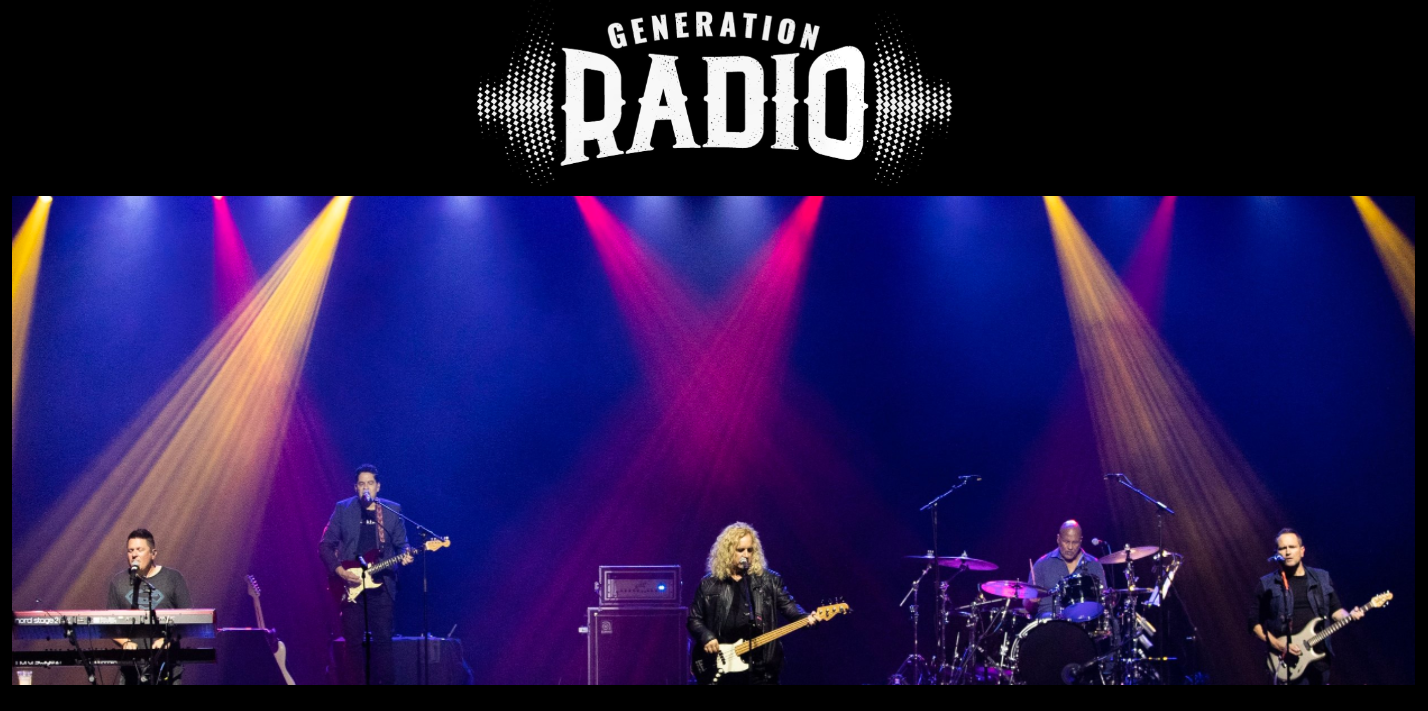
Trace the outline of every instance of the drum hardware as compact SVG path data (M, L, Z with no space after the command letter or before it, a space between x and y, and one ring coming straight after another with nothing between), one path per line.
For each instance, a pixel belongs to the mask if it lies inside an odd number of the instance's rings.
M945 498L973 481L981 481L981 476L965 475L958 477L958 483L926 504L919 510L930 512L932 531L932 549L924 556L908 556L908 558L927 561L928 565L901 604L907 604L908 598L913 600L912 616L914 627L914 651L890 678L890 683L944 683L953 671L948 662L946 643L947 624L950 620L948 584L942 580L941 571L944 566L956 570L949 582L966 570L995 570L996 566L986 561L970 558L965 552L960 556L943 557L938 555L938 504ZM929 665L920 655L917 644L917 628L916 598L922 577L935 568L937 572L934 577L938 596L935 623L937 651Z
M913 651L903 662L898 669L889 679L890 685L917 685L922 684L927 673L927 662L919 653L919 639L918 630L919 616L918 593L922 581L934 566L930 561L914 581L910 589L898 607L907 606L913 631ZM925 559L935 559L930 550ZM906 556L912 559L924 558L920 556ZM912 604L908 605L910 599Z

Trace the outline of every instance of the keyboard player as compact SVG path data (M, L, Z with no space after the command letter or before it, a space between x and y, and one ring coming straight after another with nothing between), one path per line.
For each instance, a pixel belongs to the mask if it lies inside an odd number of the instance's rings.
M130 532L126 542L126 556L129 564L128 569L117 574L111 580L108 592L108 608L113 609L140 609L145 610L191 608L191 602L187 584L182 574L175 569L156 563L157 551L154 535L146 529L141 528ZM156 669L146 662L140 662L131 667L122 667L122 679L125 684L182 684L182 664L159 665ZM128 640L119 638L116 642L127 649L162 647L163 639Z

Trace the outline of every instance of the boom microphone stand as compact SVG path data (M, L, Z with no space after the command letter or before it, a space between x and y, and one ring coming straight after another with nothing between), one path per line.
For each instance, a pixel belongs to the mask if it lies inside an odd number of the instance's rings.
M1157 546L1162 555L1165 551L1164 544L1164 521L1165 515L1175 515L1175 511L1162 502L1152 497L1133 485L1124 473L1107 474L1106 478L1114 479L1156 507L1157 511ZM1168 612L1162 599L1160 606L1160 628L1163 642L1169 640L1168 617Z
M424 685L429 683L429 647L430 643L428 609L428 581L426 561L423 554L422 567L422 649L420 658L422 667L421 682ZM422 541L423 545L419 552L425 549L425 545L430 539L447 540L446 536L441 536L393 508L385 502L374 497L378 504L404 521L413 525Z
M937 514L939 501L975 480L979 481L982 477L974 475L958 476L958 483L923 506L919 511L931 511L932 531L933 535L932 562L936 568L935 587L940 597L937 609L936 627L937 633L937 662L933 671L935 684L940 684L942 680L942 669L947 666L945 639L945 630L947 622L946 596L942 586L940 566L938 555L938 531Z

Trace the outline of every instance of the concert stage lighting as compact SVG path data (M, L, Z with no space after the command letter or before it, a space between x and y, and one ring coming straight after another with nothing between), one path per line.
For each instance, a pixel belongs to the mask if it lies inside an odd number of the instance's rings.
M44 243L46 229L52 200L47 196L40 196L33 206L12 241L12 448L14 443L15 424L22 372L38 274Z
M1164 520L1164 547L1196 563L1176 583L1192 617L1200 626L1199 648L1220 650L1207 662L1221 669L1251 669L1262 662L1252 645L1244 644L1244 617L1226 612L1242 609L1245 592L1262 571L1266 539L1283 520L1271 495L1209 409L1188 376L1060 197L1044 198L1060 266L1078 354L1094 423L1102 472L1125 472L1136 485L1177 511ZM1107 483L1112 511L1124 536L1136 544L1159 544L1156 508L1112 479Z
M43 599L47 608L79 608L99 606L109 577L120 567L125 534L142 526L156 533L160 562L184 571L197 600L214 599L239 582L255 546L239 545L217 550L214 541L255 541L263 516L255 508L265 502L331 264L350 199L334 198L245 299L238 305L60 501L16 551L15 570L25 573L13 590L14 600Z
M1368 196L1352 196L1353 202L1357 208L1392 284L1411 329L1416 337L1416 307L1415 303L1416 287L1416 249L1406 236Z

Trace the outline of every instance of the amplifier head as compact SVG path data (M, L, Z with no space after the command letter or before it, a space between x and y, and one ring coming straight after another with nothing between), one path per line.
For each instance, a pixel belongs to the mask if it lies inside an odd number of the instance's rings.
M682 583L680 565L658 565L654 566L600 566L596 590L601 606L611 607L623 604L656 605L680 605L682 597Z

